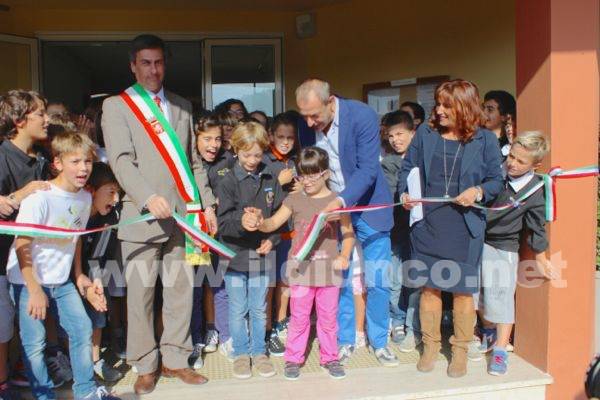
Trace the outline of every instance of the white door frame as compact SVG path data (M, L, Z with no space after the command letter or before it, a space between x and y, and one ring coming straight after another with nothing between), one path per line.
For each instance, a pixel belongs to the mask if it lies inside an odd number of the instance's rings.
M38 39L34 38L14 35L4 34L0 34L0 41L10 43L27 45L29 46L30 60L30 72L31 76L32 90L39 91L40 86L39 65L39 56L38 58L39 50L39 44Z
M203 40L203 71L204 75L203 80L204 83L202 96L205 109L214 109L212 94L212 46L233 46L246 45L250 46L255 45L272 45L274 49L274 69L275 91L275 96L274 115L283 112L285 106L283 94L284 90L282 62L282 42L281 38L244 38L230 39L213 38Z

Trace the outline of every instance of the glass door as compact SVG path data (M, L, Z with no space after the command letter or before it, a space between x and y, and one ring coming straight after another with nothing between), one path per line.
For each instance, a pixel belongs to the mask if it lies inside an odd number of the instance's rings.
M38 55L38 39L11 35L0 34L0 52L3 56L2 62L0 62L0 93L4 93L13 89L39 90Z
M203 42L204 58L204 104L206 109L212 109L220 103L230 98L234 98L242 100L249 112L259 110L271 116L283 111L283 92L281 58L281 39L207 39Z

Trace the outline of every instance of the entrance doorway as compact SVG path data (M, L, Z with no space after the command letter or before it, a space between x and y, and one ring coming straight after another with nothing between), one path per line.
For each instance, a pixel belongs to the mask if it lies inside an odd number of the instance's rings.
M281 38L263 39L200 39L196 38L188 40L165 40L167 48L167 67L165 79L165 87L191 101L195 112L212 108L228 98L238 98L244 101L249 110L260 110L271 116L284 110L281 59ZM128 61L129 38L121 40L41 40L41 58L42 91L49 101L63 102L73 113L81 113L87 105L91 96L105 93L111 95L119 93L134 82Z

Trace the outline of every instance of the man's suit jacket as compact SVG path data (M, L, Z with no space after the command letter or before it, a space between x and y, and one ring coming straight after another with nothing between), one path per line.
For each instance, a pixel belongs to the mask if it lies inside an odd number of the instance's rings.
M165 198L178 213L185 215L185 204L176 187L174 180L165 163L140 123L120 96L114 96L104 100L103 107L102 126L109 162L119 183L125 192L121 220L126 220L140 215L151 195L156 194ZM204 208L215 204L215 198L208 184L207 171L203 168L200 158L197 154L195 137L192 130L192 108L190 102L173 93L165 91L165 96L169 103L171 123L191 164L193 174L200 192ZM149 242L156 243L166 241L172 234L173 229L177 229L173 219L169 219L136 224L119 229L119 238L130 242Z
M480 186L483 191L483 203L487 203L495 199L504 188L504 183L502 175L502 158L497 138L492 131L484 129L478 129L471 140L465 143L458 181L460 193L473 186ZM427 186L430 176L430 167L437 142L441 135L426 124L421 124L412 140L403 162L398 181L398 193L404 193L407 189L407 178L412 168L418 167L420 171L421 183L421 189ZM486 221L485 211L471 207L467 207L463 215L472 237L478 237L485 233Z
M379 131L379 121L376 113L367 105L361 102L353 100L338 98L339 110L339 155L343 177L345 182L345 188L340 195L344 200L347 206L392 203L392 197L379 161L381 145ZM379 231L389 231L394 224L392 208L380 210L361 213L361 218L373 229ZM300 125L300 142L303 146L316 144L316 134L305 125Z

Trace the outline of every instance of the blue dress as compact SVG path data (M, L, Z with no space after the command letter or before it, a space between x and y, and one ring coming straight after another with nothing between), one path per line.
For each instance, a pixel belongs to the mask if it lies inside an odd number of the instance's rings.
M418 268L410 268L413 272L409 272L409 279L417 279L427 287L455 293L474 293L478 291L479 281L479 252L470 251L473 246L483 247L482 238L473 238L470 234L463 215L467 209L453 203L435 203L424 205L424 218L413 226L411 230L411 241L412 259L422 263ZM427 185L423 189L423 196L428 197L442 197L446 194L451 197L455 197L460 194L458 182L464 146L459 141L447 140L439 136L431 161L430 174ZM446 152L446 172L444 168L444 141ZM456 155L456 162L452 169Z

